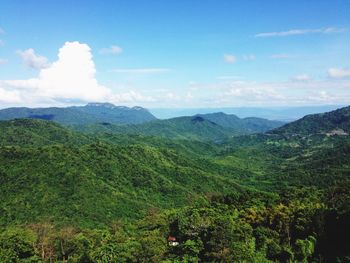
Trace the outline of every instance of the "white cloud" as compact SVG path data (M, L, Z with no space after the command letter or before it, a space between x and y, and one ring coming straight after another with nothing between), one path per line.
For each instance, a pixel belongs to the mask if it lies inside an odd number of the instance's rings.
M158 73L162 73L171 71L171 69L167 68L125 68L126 69L122 68L118 69L114 69L110 71L112 72L117 73L123 73L134 74L132 73L139 74L147 74Z
M0 58L0 65L6 64L8 61L9 60Z
M49 67L48 59L46 57L35 54L35 51L31 48L28 49L23 51L20 50L16 52L22 59L24 65L29 68L38 69L43 69Z
M108 48L102 48L100 51L101 54L113 54L117 55L122 53L123 51L124 50L120 47L116 45L113 45Z
M285 31L267 32L259 33L254 36L256 37L281 37L297 35L316 34L323 34L340 33L345 31L347 30L343 28L327 27L329 28L309 29L293 29Z
M16 97L15 101L19 103L31 106L60 104L72 101L86 102L95 101L105 101L113 103L133 102L146 101L151 101L152 97L148 96L144 96L138 92L134 91L130 91L118 94L107 88L99 84L95 76L96 71L90 47L86 44L82 44L78 42L66 42L63 47L59 49L58 60L54 62L46 68L41 69L37 78L22 80L6 80L0 81L0 87L2 87L2 93L6 95L7 100L10 101L10 97Z
M172 92L168 92L165 97L168 99L173 100L181 100L181 96L178 95Z
M297 81L307 81L311 80L311 77L307 74L299 74L301 75L297 75L292 78L292 80Z
M320 91L318 92L313 92L308 96L308 100L316 102L327 103L331 102L335 97L330 95L328 92L324 91Z
M243 55L243 60L248 61L252 61L256 59L256 56L253 54L249 54L251 55Z
M236 57L234 55L230 54L224 54L224 61L227 63L232 64L236 62Z
M223 92L224 97L229 97L231 96L239 99L243 99L247 101L256 101L256 102L269 100L273 99L274 100L279 100L284 99L286 98L273 87L271 87L264 85L259 85L242 81L236 81L238 82L233 82L224 93Z
M346 78L350 77L350 68L330 68L328 71L328 76L332 78Z
M0 103L6 103L4 104L11 103L17 103L21 102L21 100L20 95L18 91L9 91L0 87Z
M130 90L130 91L118 94L113 94L110 99L112 101L110 102L119 103L124 103L143 102L154 102L155 100L153 97L149 96L145 96L138 92L133 90Z

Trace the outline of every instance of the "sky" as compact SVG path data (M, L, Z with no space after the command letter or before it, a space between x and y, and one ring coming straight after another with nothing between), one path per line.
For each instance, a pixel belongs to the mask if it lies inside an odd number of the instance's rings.
M350 104L350 0L271 1L189 0L168 0L82 1L0 0L0 108L19 106L36 107L78 105L90 102L109 102L117 105L140 106L151 108L243 107L301 106L334 104L345 105Z

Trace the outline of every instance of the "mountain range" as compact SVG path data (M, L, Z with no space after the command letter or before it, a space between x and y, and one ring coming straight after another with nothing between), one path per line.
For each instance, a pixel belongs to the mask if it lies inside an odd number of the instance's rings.
M233 136L267 131L285 124L279 121L272 121L260 118L253 118L253 117L241 119L232 114L226 114L221 112L208 114L201 114L185 117L180 117L163 120L158 120L146 109L139 107L130 108L106 103L91 103L84 106L78 106L63 108L12 108L0 110L0 120L9 120L19 118L23 118L40 119L52 121L65 125L69 125L78 131L89 133L105 132L123 134L139 134L164 137L165 138L219 141Z
M294 122L285 125L273 131L273 133L282 134L299 134L306 135L318 133L321 134L327 134L331 135L334 134L343 135L347 135L350 131L350 107L344 107L334 111L323 113L318 114L308 115Z
M9 120L17 118L27 118L49 120L57 122L64 125L79 125L96 123L101 122L107 122L117 124L136 123L140 123L157 119L149 112L149 111L141 107L133 107L131 108L123 106L118 106L108 103L90 103L84 106L77 106L62 108L55 107L45 108L9 108L0 110L0 120Z

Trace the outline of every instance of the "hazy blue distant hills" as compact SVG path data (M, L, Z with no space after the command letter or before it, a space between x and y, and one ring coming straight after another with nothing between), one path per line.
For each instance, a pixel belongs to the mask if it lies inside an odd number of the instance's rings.
M11 108L0 110L0 120L9 120L19 118L28 118L48 120L54 121L66 125L79 125L96 123L101 122L105 122L117 124L141 123L157 119L147 110L140 107L132 107L132 108L121 106L117 106L107 103L90 103L85 106L78 106L63 108L54 107L46 108Z
M196 115L202 117L207 120L211 121L223 127L228 128L234 129L238 133L247 134L252 133L263 132L282 126L286 122L277 121L273 121L261 118L254 117L250 117L241 119L235 115L231 114L226 114L222 112L217 113L201 114Z
M140 124L130 125L116 125L105 123L81 126L75 126L76 130L91 134L100 133L138 134L156 136L172 139L185 139L211 141L218 141L237 135L249 134L253 133L262 132L281 126L283 122L264 120L266 119L252 118L241 119L234 115L229 115L222 113L213 113L209 114L180 117L163 120L157 120Z
M133 123L133 124L147 122L156 119L147 109L137 106L131 108L124 106L116 106L112 104L108 103L90 103L85 106L77 107L71 107L85 113L91 115L100 122L105 122L122 124L126 124Z
M324 133L322 134L339 135L347 135L350 131L350 106L341 108L334 111L323 113L308 115L294 122L289 123L279 128L272 131L272 133L279 134L299 134L306 135Z
M241 118L252 117L252 116L272 120L288 121L293 121L301 118L306 115L311 114L326 112L331 111L345 106L347 105L324 105L320 106L310 106L278 107L233 107L211 108L173 108L165 109L159 108L149 109L152 114L158 118L163 119L172 118L182 116L191 116L197 114L206 114L214 112L223 112L227 114L233 114Z

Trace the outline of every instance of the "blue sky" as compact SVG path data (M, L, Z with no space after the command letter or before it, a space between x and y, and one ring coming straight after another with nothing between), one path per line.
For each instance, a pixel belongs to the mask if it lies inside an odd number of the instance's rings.
M286 106L337 104L350 104L350 1L331 0L287 1L172 0L166 1L32 1L0 0L0 107L19 106L57 106L85 103L91 101L107 101L121 105L139 105L147 107L195 107Z

